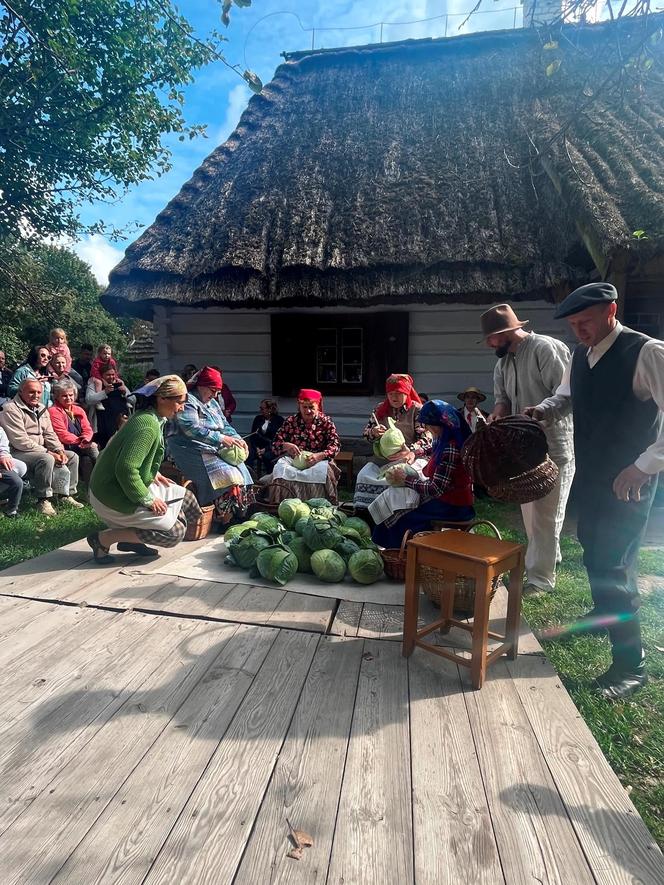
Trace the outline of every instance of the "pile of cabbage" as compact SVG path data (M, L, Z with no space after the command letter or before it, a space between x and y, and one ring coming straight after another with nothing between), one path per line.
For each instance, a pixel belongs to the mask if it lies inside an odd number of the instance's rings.
M233 526L226 530L225 539L227 550L225 564L249 570L249 577L262 577L284 587L298 572L314 575L323 582L336 583L344 580L347 574L356 582L369 585L384 577L383 562L377 546L371 540L370 528L361 518L349 517L325 499L319 498L303 501L294 498L281 501L277 516L259 512L243 523Z

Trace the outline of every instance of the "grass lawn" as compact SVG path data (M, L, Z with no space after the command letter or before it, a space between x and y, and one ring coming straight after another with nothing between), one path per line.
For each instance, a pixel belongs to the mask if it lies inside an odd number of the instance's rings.
M587 687L588 681L608 667L610 658L608 639L578 637L566 644L540 636L547 655L555 667L614 770L631 793L631 797L657 841L664 848L664 654L664 595L660 589L644 594L641 612L650 684L631 701L613 705L594 697ZM78 511L62 507L57 518L48 520L36 514L28 497L23 516L15 520L0 518L0 569L37 556L81 538L100 525L90 507ZM578 543L570 538L563 538L563 557L555 594L524 600L524 613L536 634L568 622L591 607L590 593ZM517 507L480 500L477 515L495 522L505 537L523 541ZM645 550L641 555L641 574L664 578L664 551Z

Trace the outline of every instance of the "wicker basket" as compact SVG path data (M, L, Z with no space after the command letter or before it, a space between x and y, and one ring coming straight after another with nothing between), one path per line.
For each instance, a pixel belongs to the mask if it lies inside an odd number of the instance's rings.
M444 573L438 569L427 566L420 566L417 578L421 589L434 604L439 605L445 578ZM474 613L475 597L475 579L463 576L456 576L454 590L454 610L459 613L470 614ZM501 534L493 523L483 520L477 520L463 530L470 532L479 525L486 525L492 530L497 539L501 540ZM490 603L495 595L500 578L496 577L493 582L490 598ZM434 532L419 532L414 537L423 537Z
M506 502L515 503L528 503L542 498L551 492L556 482L559 472L559 467L548 456L542 463L531 469L493 486L489 486L487 490L492 498Z
M189 522L186 531L184 538L185 541L196 541L207 537L211 529L214 513L214 505L201 506L201 517L194 522Z
M385 573L389 579L401 582L405 582L406 562L406 544L412 534L408 529L403 536L402 544L400 548L387 548L380 551L380 554L383 560Z

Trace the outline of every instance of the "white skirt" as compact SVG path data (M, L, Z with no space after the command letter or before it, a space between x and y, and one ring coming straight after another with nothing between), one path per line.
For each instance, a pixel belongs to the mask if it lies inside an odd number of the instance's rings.
M166 514L157 514L145 507L139 507L131 513L122 513L114 510L99 501L90 490L89 495L89 502L96 514L110 528L119 528L138 529L152 531L171 531L179 515L184 497L185 489L177 484L164 485L154 482L148 488L154 498L159 498L169 505Z

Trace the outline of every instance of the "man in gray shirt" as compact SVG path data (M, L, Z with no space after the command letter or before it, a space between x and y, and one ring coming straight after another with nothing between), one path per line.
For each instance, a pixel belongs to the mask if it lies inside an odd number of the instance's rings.
M481 321L485 344L494 350L498 359L494 372L494 387L495 405L488 421L519 413L550 396L557 390L570 359L569 347L559 340L523 330L527 322L521 322L509 304L501 304L494 307L482 314ZM551 458L559 467L559 475L553 490L542 499L520 506L528 540L524 593L532 595L553 590L555 586L555 568L561 558L559 541L568 497L574 474L573 431L571 417L565 416L545 429Z

